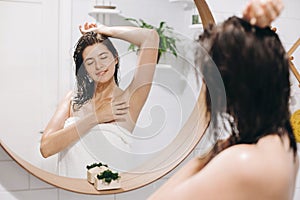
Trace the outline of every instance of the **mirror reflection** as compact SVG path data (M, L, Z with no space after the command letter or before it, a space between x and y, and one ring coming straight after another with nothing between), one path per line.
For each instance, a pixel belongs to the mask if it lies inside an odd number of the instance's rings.
M31 163L45 170L64 176L86 178L85 166L97 162L104 162L117 171L130 171L138 173L138 167L159 153L172 142L194 108L201 84L197 82L193 69L193 54L191 50L192 40L182 34L174 27L174 33L169 36L178 38L176 43L177 57L169 50L160 56L160 60L157 65L157 56L159 49L158 36L149 29L118 27L122 25L135 25L120 15L112 15L95 11L90 11L95 2L88 6L85 13L77 7L78 2L73 4L74 8L75 22L79 21L83 25L79 31L76 23L65 25L64 21L60 23L62 30L75 29L71 32L63 32L57 37L58 24L52 14L55 9L42 13L36 8L44 5L29 6L25 12L31 11L31 15L12 17L7 10L14 10L23 15L25 11L22 7L13 7L8 3L4 3L2 8L8 18L1 20L1 25L12 31L1 35L1 51L5 68L1 81L12 84L2 84L4 95L11 97L4 100L5 107L3 113L4 125L1 135L1 140L20 156ZM169 21L155 17L152 22L160 26L160 22ZM137 46L137 52L127 51L131 43ZM69 33L72 42L66 42L60 39ZM55 3L48 1L43 1L48 8L55 7ZM122 5L128 11L127 16L132 18L131 10ZM20 38L19 28L25 30ZM11 81L11 74L18 81ZM19 23L19 27L10 26L15 23ZM93 22L85 25L84 21ZM88 12L92 17L88 18Z
M59 174L64 175L75 176L81 172L83 178L86 173L83 169L87 164L99 161L91 156L94 152L98 152L108 158L106 162L110 163L110 158L114 159L109 146L112 144L125 151L130 151L130 136L143 106L150 91L156 64L159 41L158 34L152 30L130 27L111 27L100 25L98 28L96 24L86 24L80 29L83 34L76 45L74 55L74 60L76 68L76 79L77 87L75 95L68 94L65 99L59 106L43 134L41 142L41 153L45 158L60 152L59 163ZM136 45L140 48L133 80L125 90L120 89L118 86L119 57L117 51L107 36L125 40ZM81 137L86 142L88 149L91 142L95 141L95 151L88 152L79 141ZM90 139L86 139L85 135L89 135Z

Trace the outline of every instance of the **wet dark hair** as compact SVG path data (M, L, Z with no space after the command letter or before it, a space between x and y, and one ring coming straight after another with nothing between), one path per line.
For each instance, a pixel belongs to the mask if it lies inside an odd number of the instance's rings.
M77 91L76 95L73 100L73 109L76 110L80 109L82 105L89 101L93 97L95 90L95 85L94 81L90 79L84 65L83 58L83 52L86 47L99 43L104 44L113 55L114 58L118 60L117 64L115 66L114 79L116 84L119 85L118 78L119 65L118 53L112 43L107 36L98 33L92 32L88 32L81 37L75 46L75 51L73 56L76 68L75 72L77 83Z
M290 141L290 147L296 156L297 148L296 143L289 119L290 119L289 102L290 95L289 62L288 57L277 34L269 28L261 28L254 26L239 18L232 17L217 26L210 25L199 38L200 44L205 47L218 69L223 80L226 93L226 104L222 105L219 100L213 101L217 108L223 108L226 115L231 117L229 132L231 134L227 141L227 145L223 146L215 145L213 149L215 155L230 146L237 144L253 144L257 143L259 139L267 135L275 134L281 137L287 134ZM213 92L220 92L222 88L215 84L213 76L214 71L209 63L204 61L201 70L205 80L206 84L218 88ZM216 116L220 115L220 109L213 111L209 92L207 88L206 99L206 103L214 122L213 126L215 136L219 135L217 127L220 123Z

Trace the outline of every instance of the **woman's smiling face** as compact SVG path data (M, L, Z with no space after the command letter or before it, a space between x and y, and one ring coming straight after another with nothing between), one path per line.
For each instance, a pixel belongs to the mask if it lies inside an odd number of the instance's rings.
M116 65L118 61L117 60L104 44L100 43L96 43L96 44L86 47L83 52L83 60L86 70L91 78L97 83L105 83L113 78L114 78L115 69L115 65Z

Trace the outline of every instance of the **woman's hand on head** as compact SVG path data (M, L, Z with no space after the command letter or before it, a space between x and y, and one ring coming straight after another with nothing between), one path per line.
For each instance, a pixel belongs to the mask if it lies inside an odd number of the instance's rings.
M263 28L270 25L272 21L276 19L280 14L284 7L282 0L251 0L247 5L243 12L243 18L247 20L253 25L259 26L259 27Z
M79 29L82 35L83 35L88 32L94 31L98 28L96 23L91 23L85 22L84 25L79 25Z
M96 115L98 123L107 123L115 121L120 121L125 120L125 115L128 113L129 109L128 101L125 100L108 98L109 99L102 100L101 102L96 100L94 102L95 107L94 105L95 110L94 111Z
M87 23L87 22L82 26L81 24L79 27L81 34L83 35L89 32L95 32L109 36L110 36L109 27L102 24L98 25L95 23Z

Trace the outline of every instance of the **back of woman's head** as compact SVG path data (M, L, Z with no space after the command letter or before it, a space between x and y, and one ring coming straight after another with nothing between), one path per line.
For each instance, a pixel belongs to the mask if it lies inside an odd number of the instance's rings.
M74 99L74 104L73 108L77 110L85 103L93 97L95 90L95 84L93 80L89 76L84 66L83 57L83 52L87 47L95 44L100 43L106 46L107 48L112 54L114 58L119 60L118 53L111 41L104 35L97 33L93 32L89 32L81 36L76 45L73 57L74 59L76 70L75 68L75 73L77 81L77 93ZM119 61L115 66L114 79L116 84L119 85L118 78L119 65Z
M253 26L247 22L236 17L231 17L219 26L210 26L200 37L200 42L206 49L220 72L224 85L227 99L226 112L235 119L231 129L232 135L231 139L232 143L242 143L251 144L255 143L262 137L269 134L274 134L282 135L288 132L291 142L291 147L296 151L296 146L289 121L290 116L289 107L290 86L289 75L289 64L288 57L283 47L277 34L269 28L261 28ZM209 66L204 64L202 71L207 85L215 85L211 75L212 71ZM208 109L211 109L211 101L207 92L207 99Z

